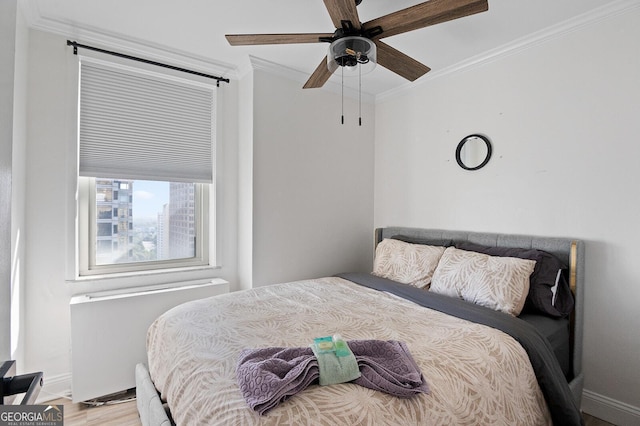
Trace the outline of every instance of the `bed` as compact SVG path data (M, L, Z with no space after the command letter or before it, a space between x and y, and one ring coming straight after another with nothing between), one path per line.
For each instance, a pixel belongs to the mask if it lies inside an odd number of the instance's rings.
M255 424L266 425L289 424L436 424L581 424L580 405L583 384L582 363L582 299L584 243L572 239L396 227L375 230L376 260L373 273L351 273L258 288L186 303L160 316L149 329L147 344L149 364L136 366L138 408L143 425ZM311 385L281 401L262 415L252 409L241 391L237 375L239 353L248 348L301 348L309 345L314 337L340 333L348 342L371 340L404 342L424 378L429 391L404 399L350 382L327 386ZM456 289L457 297L447 294L451 280L460 280L460 265L466 265L463 274L470 273L469 265L483 265L481 281L495 273L504 278L503 264L517 276L527 276L524 290L527 299L514 303L498 290L498 306L487 303L471 289ZM562 314L537 310L531 301L534 275L542 276L540 254L551 256L561 264L554 289L544 289L554 300L550 309L566 309ZM429 254L417 259L431 271L426 280L422 270L418 280L405 276L415 265L416 252ZM570 291L570 307L562 306L559 281L563 276ZM413 250L398 256L397 247ZM384 258L385 250L392 250L391 255ZM440 253L434 262L432 252Z

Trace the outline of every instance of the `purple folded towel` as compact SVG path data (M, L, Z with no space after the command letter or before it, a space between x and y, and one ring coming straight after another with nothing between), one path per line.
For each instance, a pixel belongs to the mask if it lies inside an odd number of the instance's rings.
M236 371L236 376L242 394L250 407L261 415L293 395L303 390L320 377L317 361L310 348L289 348L275 347L260 349L246 349L242 351Z
M305 389L319 378L319 366L310 347L293 348L273 347L258 349L246 349L241 352L236 371L237 380L242 394L250 407L261 415L293 395ZM429 393L429 388L405 343L397 341L363 340L354 340L347 343L355 356L362 375L352 382L361 386L380 391L402 398L407 398L420 393Z

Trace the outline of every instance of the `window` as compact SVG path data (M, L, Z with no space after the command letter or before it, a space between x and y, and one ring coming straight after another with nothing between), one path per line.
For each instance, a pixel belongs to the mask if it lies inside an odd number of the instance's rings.
M209 236L215 231L209 227L216 222L210 219L210 186L213 181L214 149L214 127L215 84L208 84L82 57L80 61L79 200L79 224L78 241L81 275L91 275L208 265L213 263L208 250Z
M89 200L93 200L88 207L88 233L89 271L104 271L109 269L121 271L141 269L144 263L148 269L190 264L201 264L203 247L197 245L198 240L197 236L202 234L203 195L204 185L195 183L128 180L125 185L132 191L131 197L109 198L100 195L109 192L107 186L123 188L121 179L107 179L81 178L87 181Z

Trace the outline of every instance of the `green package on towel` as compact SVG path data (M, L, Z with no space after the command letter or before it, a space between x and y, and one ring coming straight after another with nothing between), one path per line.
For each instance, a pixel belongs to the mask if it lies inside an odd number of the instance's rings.
M346 344L345 345L349 354L342 353L343 356L337 356L335 351L323 352L318 350L315 345L310 345L318 361L319 371L319 382L322 386L348 382L359 378L361 374L355 357Z

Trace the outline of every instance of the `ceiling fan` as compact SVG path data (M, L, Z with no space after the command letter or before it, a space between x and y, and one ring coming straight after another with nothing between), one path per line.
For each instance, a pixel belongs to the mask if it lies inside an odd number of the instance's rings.
M381 39L489 10L487 0L431 0L397 11L361 24L356 8L363 0L323 0L336 29L333 33L254 34L225 35L228 41L232 46L243 45L286 44L297 43L330 43L329 54L319 65L305 84L303 88L318 88L323 86L338 67L352 68L358 65L372 65L379 64L393 72L411 81L415 80L428 72L430 68L405 54L382 42Z

